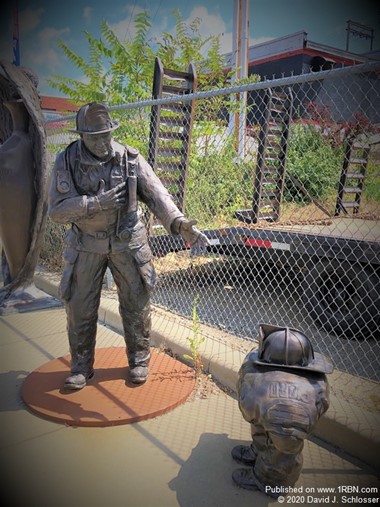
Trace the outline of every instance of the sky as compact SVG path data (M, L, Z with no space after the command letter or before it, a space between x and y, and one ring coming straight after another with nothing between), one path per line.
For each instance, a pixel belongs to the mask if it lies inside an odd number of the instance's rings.
M39 92L43 95L61 96L59 92L48 85L47 80L53 73L81 80L80 72L63 54L56 42L61 39L73 50L86 57L88 46L83 32L87 31L93 36L98 36L100 23L105 19L121 40L132 37L134 33L134 15L144 10L149 12L153 25L149 34L153 41L158 40L164 31L171 32L174 27L173 9L178 8L186 22L199 17L201 21L200 30L203 35L220 35L222 52L231 52L232 45L233 0L58 0L7 0L1 9L0 32L0 58L13 61L12 47L13 5L18 4L19 20L20 54L21 65L33 69L39 77ZM349 19L375 29L374 49L380 50L380 3L373 0L250 0L249 36L251 45L300 31L307 32L309 40L342 49L346 48L346 26ZM361 53L369 50L369 39L350 38L350 51Z

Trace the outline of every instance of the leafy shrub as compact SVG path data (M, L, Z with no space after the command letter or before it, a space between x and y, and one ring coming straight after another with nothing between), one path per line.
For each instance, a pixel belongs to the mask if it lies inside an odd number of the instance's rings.
M289 139L287 165L287 172L296 178L306 190L311 198L319 199L330 194L337 189L339 179L344 157L344 146L333 146L323 135L322 131L317 127L313 125L297 124L292 124L290 132ZM289 177L285 177L285 199L294 201L305 200L305 195L301 194Z
M368 201L372 201L380 205L380 164L378 163L370 162L367 167L366 176L364 183L364 195Z
M190 159L186 198L186 214L199 220L203 226L215 226L215 219L223 221L226 217L230 219L235 211L250 204L245 203L246 196L252 196L253 191L252 182L252 163L238 159L231 138L219 144L217 149L210 149L207 154L201 149L194 149Z

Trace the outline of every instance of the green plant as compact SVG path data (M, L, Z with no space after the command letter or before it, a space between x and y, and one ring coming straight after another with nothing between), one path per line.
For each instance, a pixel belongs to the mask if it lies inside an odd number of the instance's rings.
M380 204L380 163L369 162L367 167L366 176L364 183L364 195L368 201L371 201L375 203Z
M88 59L84 58L70 48L63 41L59 41L59 46L74 66L81 70L85 77L85 82L58 75L53 75L49 82L51 86L61 91L75 103L96 101L105 102L109 105L142 100L150 97L153 72L153 65L154 55L148 41L148 33L151 27L150 18L147 12L142 12L135 16L134 22L136 30L136 36L131 40L120 41L114 32L104 20L100 25L101 37L96 38L86 31L84 32L88 45Z
M344 157L344 145L336 146L324 138L323 133L317 126L304 124L295 124L291 126L289 141L287 167L287 171L298 180L307 191L310 197L317 199L327 196L336 190L338 183ZM304 194L300 193L291 180L285 177L285 199L289 201L303 201L307 200Z
M81 81L54 74L49 81L50 85L63 93L75 103L97 101L106 103L110 106L130 102L135 102L151 98L154 64L155 57L159 57L165 67L184 71L192 62L197 72L199 90L225 86L231 74L224 72L224 58L220 50L220 36L203 37L200 32L200 19L196 18L189 23L185 22L178 9L173 12L175 19L175 35L165 32L157 42L153 43L149 36L151 28L151 18L147 11L140 12L134 17L135 33L134 38L121 41L104 20L100 26L101 37L95 37L85 30L84 35L88 45L88 57L85 58L74 51L61 40L58 44L67 59L80 70L84 77ZM216 99L214 99L215 107L219 107Z
M187 339L191 353L191 355L187 354L182 355L184 358L192 362L195 372L196 376L200 376L199 375L203 369L202 358L200 353L199 348L205 341L205 337L201 335L200 330L200 325L198 312L197 308L199 303L199 295L197 295L194 300L192 311L192 327L193 335L187 338Z
M227 217L231 217L235 211L249 205L245 200L247 196L252 196L253 190L252 182L253 162L236 159L236 153L234 149L234 140L230 137L226 137L221 141L223 133L220 127L211 122L195 126L188 174L185 211L188 216L195 216L202 227L212 227L216 216L222 220ZM213 129L214 135L208 135Z

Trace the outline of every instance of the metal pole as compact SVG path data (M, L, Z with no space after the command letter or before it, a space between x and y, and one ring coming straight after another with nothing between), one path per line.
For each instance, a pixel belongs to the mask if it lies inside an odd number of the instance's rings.
M231 81L233 86L236 82L238 77L237 74L237 69L239 65L238 56L238 28L239 18L238 14L239 6L239 0L234 0L233 11L233 20L232 43L231 64L231 68L234 72ZM229 127L230 135L235 135L235 125L236 125L234 108L236 101L236 96L231 94L231 108L232 110L229 116Z
M240 76L242 79L248 77L248 54L249 32L249 0L241 0L242 7L241 8L241 48L240 52L241 56L241 71Z
M248 76L248 52L249 30L249 0L241 0L241 20L240 27L241 25L240 48L240 76L242 80ZM238 146L238 151L239 157L244 158L245 152L246 130L246 121L247 91L240 93L240 106L239 123Z

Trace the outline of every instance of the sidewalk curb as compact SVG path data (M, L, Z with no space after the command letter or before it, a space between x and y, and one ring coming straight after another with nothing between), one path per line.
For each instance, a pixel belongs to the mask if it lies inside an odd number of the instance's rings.
M315 436L368 465L380 470L380 414L366 411L330 394L330 407L326 414L321 418L314 432ZM232 349L227 345L219 340L211 338L218 331L204 326L208 330L207 339L200 349L204 366L220 383L236 393L236 386L239 368L245 356L244 352ZM160 309L155 309L152 318L151 344L155 346L168 348L180 357L189 352L188 339L192 334L192 330L182 325L180 318L173 314ZM99 310L99 323L112 327L118 332L122 332L121 318L118 312L118 301L102 298ZM35 283L38 288L55 297L58 295L58 285L40 275L35 275Z

